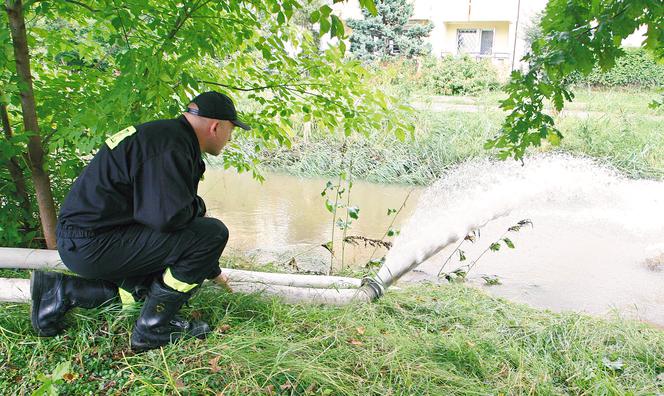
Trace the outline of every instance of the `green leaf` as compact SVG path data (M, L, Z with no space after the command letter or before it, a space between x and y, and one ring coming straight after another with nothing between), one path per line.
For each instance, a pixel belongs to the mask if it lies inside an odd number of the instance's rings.
M387 235L389 237L396 236L400 234L400 231L390 227L388 230Z
M318 22L321 16L320 11L316 10L314 10L311 14L309 18L310 23L314 24L314 23Z
M333 202L328 199L326 199L325 202L326 209L331 213L333 213L335 212L335 208Z
M323 17L320 21L319 25L320 25L319 35L321 36L329 32L331 25L329 20L324 18Z
M31 395L34 396L52 395L54 386L53 382L50 379L45 382L38 388L34 391L33 391Z
M360 0L360 6L363 8L367 9L371 14L371 15L376 16L378 13L374 0Z
M515 247L515 246L512 241L508 238L503 238L503 241L509 248L514 249Z
M320 10L320 13L323 18L327 18L330 14L332 12L332 8L327 5L323 5L319 10Z
M332 37L336 37L343 38L345 35L345 28L343 23L336 15L332 15L331 18L332 25L331 28L331 35Z
M497 242L495 242L491 244L489 248L492 251L499 251L500 249L500 244Z
M358 219L359 215L359 209L360 208L352 206L354 207L348 207L347 210L350 217L354 219Z
M69 373L71 369L71 363L68 361L64 361L66 362L61 362L54 370L51 377L54 381L58 380L63 378L65 374Z
M552 133L554 132L547 134L547 140L554 146L559 146L561 141L560 136L556 133Z
M365 268L376 268L382 266L382 265L385 261L385 257L383 257L379 259L371 259L365 266Z

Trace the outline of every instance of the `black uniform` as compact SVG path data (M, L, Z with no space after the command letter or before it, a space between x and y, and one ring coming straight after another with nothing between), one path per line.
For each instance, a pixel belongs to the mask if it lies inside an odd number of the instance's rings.
M61 208L57 227L58 249L65 266L84 277L110 280L125 290L148 282L165 271L164 280L170 287L186 292L206 278L211 279L219 275L218 261L228 238L228 230L222 222L216 219L204 217L205 205L197 193L198 183L205 170L197 137L192 127L183 115L176 119L155 121L127 128L110 137L75 182Z

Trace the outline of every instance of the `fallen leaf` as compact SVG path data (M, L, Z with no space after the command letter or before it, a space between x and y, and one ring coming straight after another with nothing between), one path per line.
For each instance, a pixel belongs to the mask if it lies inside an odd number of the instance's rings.
M175 383L177 388L180 389L185 388L185 385L183 381L179 378L175 380Z
M190 315L192 319L199 320L202 318L203 314L202 312L198 310L193 310Z
M287 390L292 388L292 385L289 383L285 383L284 385L283 383L280 387L281 390Z
M117 382L115 381L110 381L105 383L103 389L106 390L107 390L117 385Z
M225 325L221 325L218 330L220 331L218 332L224 333L228 332L229 329L230 331L231 326L227 324L223 324Z
M211 371L216 373L220 371L220 369L218 365L218 361L220 360L220 356L213 357L215 358L210 359L209 363L211 367Z
M67 382L71 383L72 382L78 377L78 374L67 372L69 373L65 373L62 378Z
M267 386L266 386L264 390L265 390L266 394L271 395L273 395L275 391L275 386L271 384Z
M361 341L353 339L351 339L350 338L349 343L356 346L361 346L364 344Z
M363 327L357 327L356 330L358 334L363 335L365 332L365 328Z

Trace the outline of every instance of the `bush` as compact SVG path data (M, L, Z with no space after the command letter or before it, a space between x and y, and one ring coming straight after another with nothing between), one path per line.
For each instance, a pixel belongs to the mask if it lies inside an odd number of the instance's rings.
M376 77L376 84L385 86L392 93L402 96L410 95L415 91L429 95L476 95L482 92L498 89L500 85L497 69L487 60L478 61L467 56L459 57L448 56L441 59L433 57L426 57L415 60L409 60L403 59L390 62L375 63L379 70Z
M483 92L497 89L500 85L496 68L487 60L482 60L478 61L466 56L459 57L447 56L440 59L427 59L425 62L420 83L423 87L432 93L440 95L473 95Z
M604 72L597 68L587 76L583 76L577 73L570 78L570 82L578 84L586 84L594 86L613 87L619 86L649 88L655 88L664 86L664 65L657 63L653 56L642 48L627 48L624 55L618 58L614 67Z

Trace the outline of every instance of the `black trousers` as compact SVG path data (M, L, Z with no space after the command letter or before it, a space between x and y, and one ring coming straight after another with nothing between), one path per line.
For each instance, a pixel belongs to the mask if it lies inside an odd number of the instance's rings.
M57 247L63 263L73 272L85 278L111 281L124 290L132 290L138 286L151 284L152 280L166 272L177 281L192 285L200 284L206 279L212 279L220 274L219 258L228 241L229 233L227 228L220 220L206 217L197 217L185 228L176 232L162 233L140 224L134 224L123 226L98 234L93 234L87 231L59 224L57 230Z

